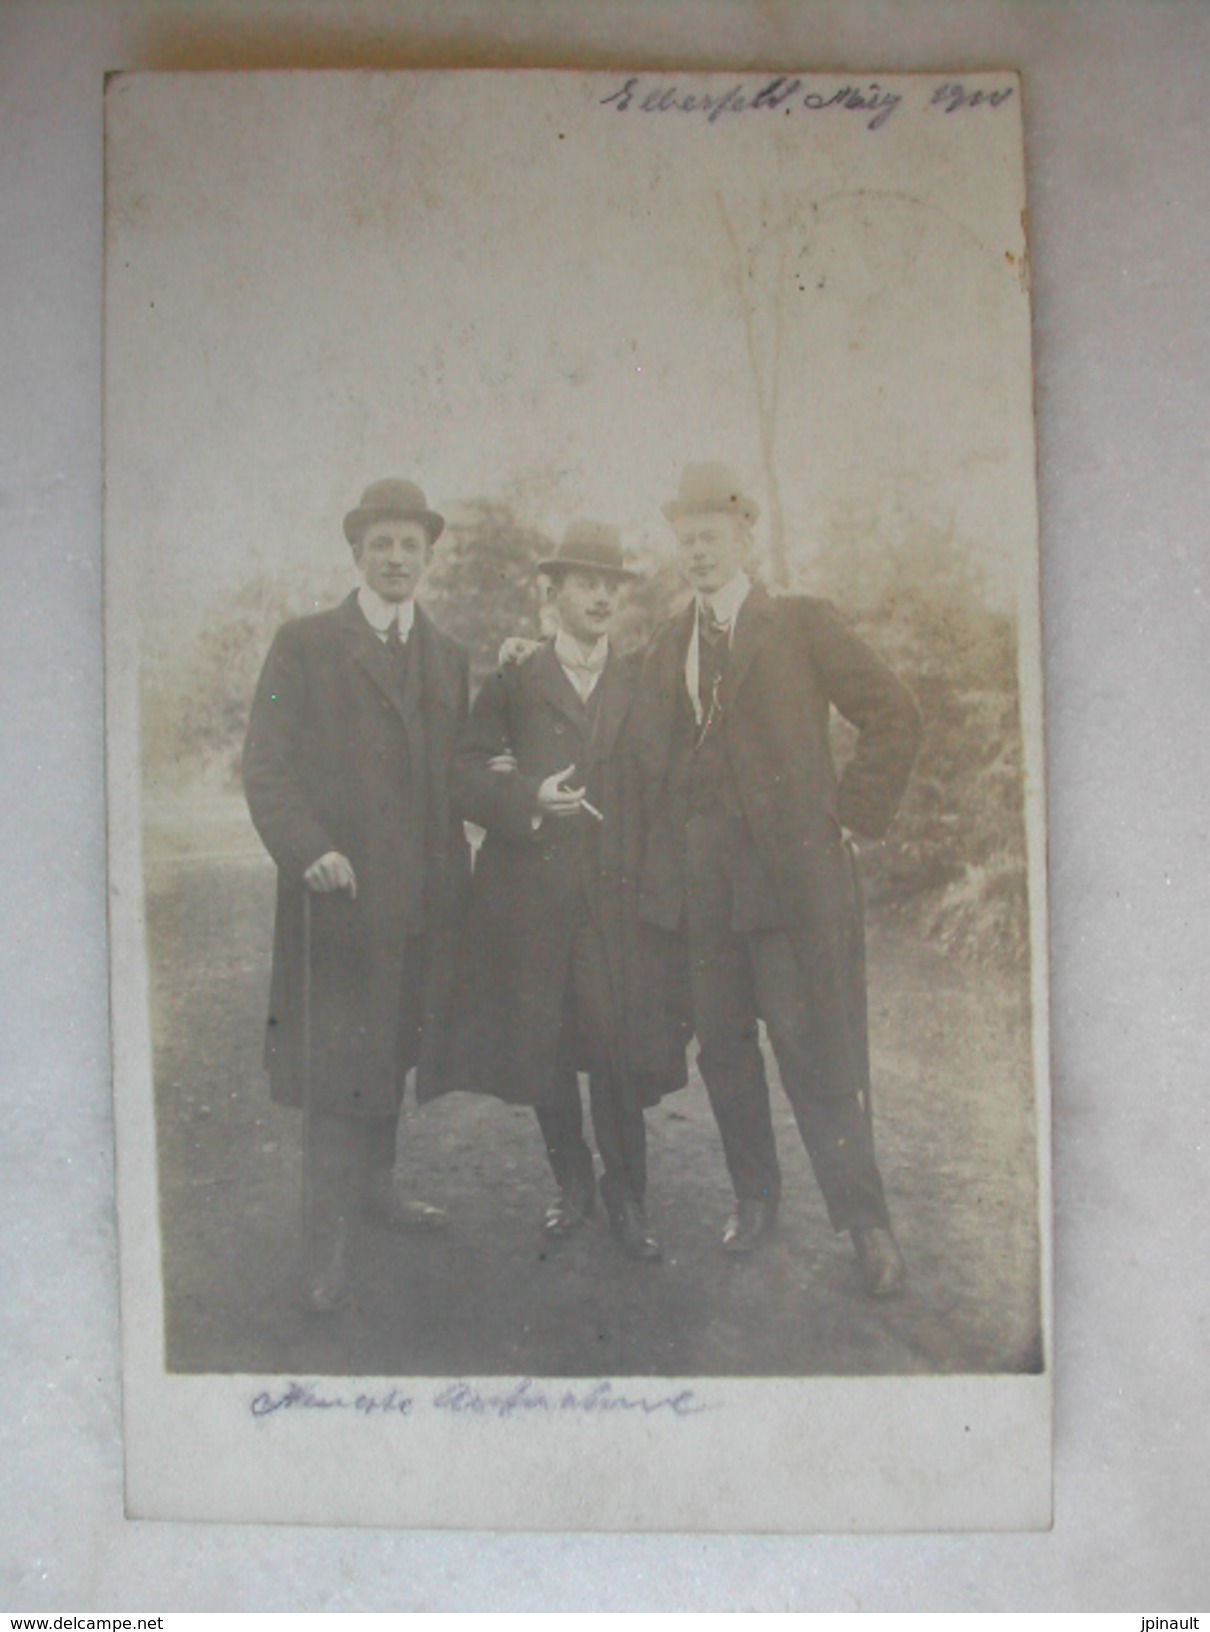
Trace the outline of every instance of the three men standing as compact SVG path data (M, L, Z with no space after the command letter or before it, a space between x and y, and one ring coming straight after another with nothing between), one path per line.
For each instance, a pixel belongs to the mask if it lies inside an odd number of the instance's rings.
M862 910L849 831L876 839L886 831L906 784L920 738L920 714L910 692L824 601L798 596L772 597L748 576L756 508L724 465L687 466L677 498L665 506L694 601L655 632L645 659L632 738L644 831L639 912L646 923L685 934L699 1062L719 1129L736 1201L722 1238L725 1251L740 1254L759 1248L774 1224L780 1197L780 1176L757 1020L762 1018L834 1229L851 1233L867 1293L879 1297L897 1290L905 1271L891 1228L872 1140ZM829 712L833 705L859 730L855 754L838 783L828 741Z
M418 1063L418 1096L460 1087L534 1107L559 1190L542 1226L554 1238L579 1228L596 1202L595 1164L584 1136L577 1072L587 1069L603 1200L616 1238L637 1259L660 1256L646 1217L645 1107L684 1083L688 1011L736 1200L721 1243L732 1255L755 1251L773 1230L782 1188L758 1025L762 1019L835 1230L850 1232L867 1293L886 1296L904 1280L872 1140L862 912L851 834L880 838L901 799L919 744L921 717L909 690L821 599L770 595L749 576L756 508L724 465L690 465L666 509L693 601L657 629L644 655L621 658L608 639L626 569L616 529L573 522L557 554L538 565L550 577L560 627L555 639L487 680L467 721L467 657L414 605L413 594L443 523L411 482L375 482L344 522L363 585L338 608L284 626L271 649L254 702L245 752L245 787L254 822L278 867L278 905L267 1057L275 1097L307 1111L308 1301L316 1311L340 1307L349 1295L349 1245L366 1210L397 1224L430 1221L432 1209L403 1206L390 1184L403 1074ZM838 780L827 734L833 705L859 731L854 756ZM462 817L486 829L465 921L454 946L469 862Z
M470 863L465 834L450 808L447 773L468 705L468 658L414 603L414 593L444 524L414 483L392 479L372 483L343 524L362 583L339 607L283 625L272 644L253 702L244 755L244 786L253 821L279 872L266 1058L274 1099L305 1109L306 1301L317 1313L341 1307L350 1294L350 1255L360 1221L367 1215L397 1228L439 1223L437 1210L400 1201L393 1188L397 1120L405 1072L419 1063L418 1097L429 1092L424 1053L450 972L452 934Z

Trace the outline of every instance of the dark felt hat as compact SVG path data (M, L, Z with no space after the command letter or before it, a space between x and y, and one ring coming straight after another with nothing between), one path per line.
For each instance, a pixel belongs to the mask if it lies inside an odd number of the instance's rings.
M577 519L569 523L563 540L554 556L537 562L538 571L550 573L573 569L608 574L627 580L634 579L638 574L625 566L618 528L588 519Z
M413 482L397 478L386 478L373 483L365 489L359 504L344 517L344 533L350 544L356 545L370 524L386 517L414 520L421 524L429 534L430 542L435 542L445 528L444 518L429 509L422 489Z
M759 507L754 500L742 493L734 471L721 463L708 462L687 465L682 474L677 498L663 505L663 514L671 523L684 516L721 513L738 515L752 526L760 515Z

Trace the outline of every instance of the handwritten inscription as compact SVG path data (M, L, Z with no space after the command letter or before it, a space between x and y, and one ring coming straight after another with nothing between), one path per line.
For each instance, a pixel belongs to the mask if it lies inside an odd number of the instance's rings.
M694 1392L688 1389L669 1395L633 1395L617 1392L609 1381L601 1381L582 1391L571 1389L547 1391L527 1378L502 1393L486 1394L463 1382L452 1384L437 1395L433 1402L437 1408L458 1414L491 1415L505 1418L520 1414L556 1415L566 1413L597 1415L637 1413L643 1415L663 1414L680 1417L697 1414L710 1408L695 1399Z
M679 85L655 82L636 75L628 78L600 102L620 113L699 115L712 125L729 114L844 112L867 115L866 128L872 132L884 127L904 101L903 95L872 81L866 84L848 83L834 90L819 90L802 77L782 75L763 82L738 81L718 91L704 92L687 89ZM1013 95L1013 87L1005 86L989 91L978 89L969 91L960 82L946 82L936 87L925 107L950 114L966 109L999 107Z
M929 108L940 108L948 115L964 109L973 109L982 105L991 108L997 108L1013 95L1013 87L1004 87L991 91L979 89L969 91L960 83L946 83L936 88L928 104Z
M437 1410L454 1415L506 1419L521 1415L556 1416L574 1414L593 1416L630 1415L686 1417L711 1409L688 1388L667 1394L634 1394L620 1391L607 1379L577 1388L545 1388L527 1377L498 1392L485 1391L464 1381L449 1383L424 1402ZM383 1394L360 1393L351 1397L307 1382L292 1381L279 1393L261 1391L250 1402L251 1415L260 1420L286 1411L349 1412L365 1417L383 1416L408 1417L415 1415L416 1399L393 1387Z
M279 1412L298 1409L310 1411L351 1411L365 1416L386 1415L407 1416L412 1413L413 1399L393 1387L382 1396L360 1393L352 1398L318 1390L314 1385L293 1381L278 1395L262 1392L254 1396L250 1406L251 1414L257 1418L264 1418Z

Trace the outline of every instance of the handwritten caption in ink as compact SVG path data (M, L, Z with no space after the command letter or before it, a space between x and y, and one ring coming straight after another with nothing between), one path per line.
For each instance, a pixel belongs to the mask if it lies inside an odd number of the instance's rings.
M250 1401L250 1413L259 1420L285 1412L351 1413L365 1417L412 1417L424 1406L451 1415L505 1420L517 1416L594 1416L623 1415L687 1417L712 1409L689 1388L670 1393L634 1394L620 1390L606 1379L585 1386L548 1388L527 1377L495 1393L460 1380L444 1385L431 1396L419 1400L394 1386L382 1394L361 1392L351 1396L294 1380L279 1392L261 1391Z
M601 104L623 114L632 111L648 114L697 114L713 125L725 115L781 111L787 115L797 112L842 111L869 115L865 128L873 132L884 127L904 101L902 94L882 87L876 80L864 85L850 83L833 90L816 89L803 77L781 75L762 83L741 81L716 92L697 92L675 84L658 83L636 74L601 100ZM1014 95L1014 86L969 90L961 82L949 81L936 85L924 106L948 115L977 107L996 109Z

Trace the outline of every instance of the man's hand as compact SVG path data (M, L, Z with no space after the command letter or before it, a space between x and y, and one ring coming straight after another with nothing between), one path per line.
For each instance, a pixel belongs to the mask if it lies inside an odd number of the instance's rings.
M578 814L586 790L582 787L577 789L565 787L565 783L575 770L573 763L562 771L554 773L542 782L537 793L538 808L542 815L558 818L567 818Z
M540 646L542 642L514 635L505 639L500 648L497 665L502 668L512 665L524 663Z
M347 888L352 898L356 898L357 886L353 867L347 858L334 850L322 856L308 867L304 875L304 883L313 893L324 894Z

